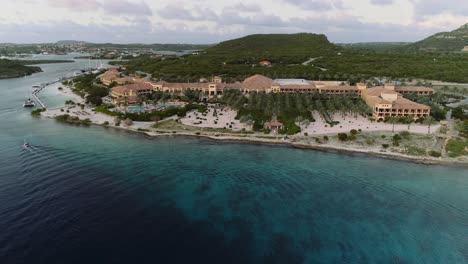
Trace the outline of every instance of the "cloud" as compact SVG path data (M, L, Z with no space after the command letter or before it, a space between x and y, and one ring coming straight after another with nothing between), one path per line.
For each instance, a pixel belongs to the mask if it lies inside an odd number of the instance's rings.
M215 21L219 19L219 16L212 10L208 8L204 8L198 7L190 9L180 5L172 4L164 7L158 11L158 15L163 18L170 20L177 20L200 21Z
M395 3L394 0L371 0L371 3L375 5L391 5Z
M104 9L107 13L112 14L117 14L138 15L142 15L151 16L152 14L151 8L143 1L138 3L134 3L123 0L113 0L106 3L108 4L102 5L102 9Z
M64 8L74 10L94 10L101 7L101 3L96 0L48 0L49 5L53 7Z
M141 15L146 16L151 16L152 14L151 8L143 1L137 3L124 0L115 0L102 2L97 0L48 0L49 5L53 7L59 8L63 8L68 9L72 11L96 11L100 10L108 14L115 15L128 15L137 16Z
M297 6L304 9L311 10L323 11L337 9L344 9L343 3L342 0L283 0L283 2L296 6Z
M230 7L230 8L235 10L239 12L252 12L256 13L257 12L261 12L262 10L260 6L256 4L248 4L238 3L237 5Z
M411 0L414 4L415 15L416 19L420 20L425 17L439 15L445 13L456 15L466 16L468 13L468 5L465 1L455 0L443 0L445 1L437 0L423 0L425 1L419 0L420 1L415 0Z

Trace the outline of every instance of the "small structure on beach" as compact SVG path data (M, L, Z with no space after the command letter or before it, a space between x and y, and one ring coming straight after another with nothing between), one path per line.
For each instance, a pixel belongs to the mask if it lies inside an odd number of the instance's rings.
M269 130L277 132L278 131L282 129L284 129L284 125L280 122L276 121L265 122L264 127L265 129L269 129Z
M268 67L272 66L272 63L270 61L264 60L265 61L260 61L259 64L261 66Z

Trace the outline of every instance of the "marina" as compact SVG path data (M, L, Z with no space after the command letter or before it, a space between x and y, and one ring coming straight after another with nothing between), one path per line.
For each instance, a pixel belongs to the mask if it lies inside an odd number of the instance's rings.
M54 80L39 84L36 84L32 86L32 96L35 101L44 109L47 109L47 106L38 96L41 91L47 87L53 84L59 83L65 81L70 80L78 76L96 72L103 69L107 69L107 67L103 65L102 65L97 69L95 69L91 68L75 72L73 76L67 77L61 77L55 80ZM25 107L31 107L35 106L34 102L30 103L27 106L26 101L32 101L29 99L25 101L24 108Z

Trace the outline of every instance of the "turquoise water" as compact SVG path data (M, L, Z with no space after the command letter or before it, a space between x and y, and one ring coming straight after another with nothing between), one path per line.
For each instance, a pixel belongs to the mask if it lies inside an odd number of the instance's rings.
M127 111L134 112L139 112L145 109L145 108L138 106L130 106L132 107L127 107Z
M21 105L30 86L76 70L84 61L63 65L45 65L45 72L21 79L0 80L0 147L0 263L468 263L468 173L464 167L429 166L357 155L341 155L274 146L221 142L202 139L169 137L153 138L101 127L76 127L57 123L51 120L33 118ZM49 106L58 108L66 99L58 95L56 88L49 87L41 95ZM20 147L25 137L35 146L29 153Z

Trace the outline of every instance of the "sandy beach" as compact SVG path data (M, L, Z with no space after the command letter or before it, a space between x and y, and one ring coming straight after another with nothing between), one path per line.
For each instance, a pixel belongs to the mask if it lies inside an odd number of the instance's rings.
M218 107L210 106L205 116L201 113L194 111L188 112L186 117L180 120L182 124L187 125L203 128L221 128L230 129L234 131L239 131L243 129L249 130L249 127L247 125L240 123L240 121L235 119L237 112L227 107Z
M381 132L385 131L390 132L394 130L394 132L408 131L412 133L428 134L428 125L412 124L409 126L405 124L395 124L393 129L393 124L378 122L372 122L368 119L360 115L355 115L351 113L347 113L344 115L336 113L332 116L333 120L339 122L339 124L332 127L327 123L319 113L314 111L313 114L315 121L308 126L301 126L302 130L310 135L336 134L339 133L348 133L353 129L358 130L360 129L364 132ZM430 127L431 133L439 129L441 125L437 124Z

